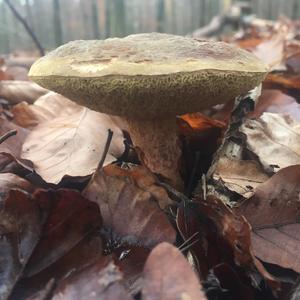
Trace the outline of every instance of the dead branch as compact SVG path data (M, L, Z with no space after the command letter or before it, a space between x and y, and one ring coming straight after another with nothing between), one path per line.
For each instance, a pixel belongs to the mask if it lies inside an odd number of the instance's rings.
M24 27L27 32L32 39L34 43L38 49L41 56L45 56L45 52L42 46L38 40L36 36L26 21L16 9L11 3L10 0L4 0L4 1L10 9L14 15L21 23Z

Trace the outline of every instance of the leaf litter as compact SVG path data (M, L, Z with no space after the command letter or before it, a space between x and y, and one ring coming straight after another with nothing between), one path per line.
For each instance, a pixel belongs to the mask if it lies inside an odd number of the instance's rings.
M242 299L277 299L290 294L292 299L297 299L298 284L295 279L299 273L299 147L299 105L297 101L300 94L299 60L300 46L297 37L297 24L283 19L273 24L261 22L230 41L255 53L271 66L272 70L263 84L262 95L258 98L259 90L224 106L218 106L209 111L182 116L177 119L179 134L183 147L180 170L187 187L183 193L175 190L139 163L135 150L115 119L86 109L57 94L40 88L27 81L11 81L18 78L27 79L23 70L13 70L1 65L0 80L0 96L6 100L0 102L0 136L5 139L0 145L0 232L0 299ZM108 129L114 132L112 140L107 144ZM295 276L286 275L293 271ZM292 284L286 284L286 277Z

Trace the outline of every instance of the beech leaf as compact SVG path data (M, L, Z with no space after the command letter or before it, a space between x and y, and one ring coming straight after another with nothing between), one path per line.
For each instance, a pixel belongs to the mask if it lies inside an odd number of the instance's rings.
M113 240L124 242L131 245L141 245L149 247L153 247L159 243L165 241L172 243L175 241L176 235L175 231L171 225L164 211L160 208L158 204L161 200L160 207L173 203L167 196L163 188L159 188L152 184L146 189L149 179L141 180L137 183L130 171L123 170L113 165L104 168L102 172L95 174L90 183L83 193L86 198L98 204L103 218L103 225L110 233ZM150 175L150 183L153 175ZM144 188L140 188L143 183ZM161 199L159 195L163 195ZM137 167L138 169L144 167Z
M254 194L254 189L262 183L266 181L269 177L255 161L245 160L236 160L230 159L226 157L221 157L216 165L216 168L213 175L213 180L223 180L224 184L228 189L237 193L241 195L245 198L249 198Z
M55 292L53 300L91 300L96 299L115 300L119 299L126 300L132 299L126 291L121 282L122 278L122 275L115 265L111 262L107 264L107 259L102 258L96 263L87 267L80 272L63 280Z
M300 261L296 259L299 255L300 247L300 203L299 199L300 187L300 164L282 169L263 184L256 188L254 196L243 203L237 210L241 214L245 216L252 226L253 231L252 236L252 243L255 255L262 260L274 264L300 272Z
M264 89L261 95L255 108L254 112L250 113L249 117L253 118L257 118L261 116L265 112L275 113L288 114L292 117L299 122L300 120L300 105L295 98L282 92L282 91L275 89Z
M31 276L46 268L55 262L67 253L89 234L95 230L101 228L101 217L96 205L92 202L86 200L80 193L69 190L59 190L57 191L39 191L34 194L34 197L44 202L51 201L53 206L45 224L41 238L28 264L25 272L27 276Z
M42 230L43 224L46 218L49 206L45 201L42 209L37 201L36 201L27 193L15 190L12 190L5 199L0 199L0 258L0 299L4 300L8 298L14 286L22 274L23 270L29 259L39 239Z
M275 114L269 113L264 113L258 120L248 120L241 126L240 131L247 135L247 147L258 156L259 160L263 164L265 168L276 172L281 169L293 165L300 164L300 123L298 122L288 115Z
M108 115L102 114L74 104L73 102L59 98L53 105L49 104L49 99L46 101L39 100L39 108L30 109L40 124L34 127L23 145L22 152L22 158L32 161L36 172L47 182L57 184L67 175L73 177L90 175L95 171L103 153L107 138L108 129L112 130L114 134L110 148L105 160L104 165L110 164L123 154L125 148L124 144L122 131L119 129ZM50 111L49 114L55 118L42 117L46 111ZM51 97L56 97L53 92ZM63 109L64 113L60 112Z
M49 91L48 90L41 87L37 84L32 82L26 81L17 81L3 80L5 81L0 81L0 98L3 98L7 100L12 104L15 104L24 101L28 101L26 102L32 103L41 96L47 93Z
M177 248L165 242L155 247L150 254L146 262L144 269L144 286L142 292L142 300L172 300L176 299L187 300L206 300L207 298L201 289L202 289L201 285L191 267L186 259Z

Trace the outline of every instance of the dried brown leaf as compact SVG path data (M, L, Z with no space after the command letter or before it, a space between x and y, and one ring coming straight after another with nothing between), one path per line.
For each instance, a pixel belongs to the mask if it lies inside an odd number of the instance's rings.
M253 229L252 240L255 255L262 260L271 263L300 272L300 262L297 258L300 250L300 204L299 200L300 186L300 166L296 165L282 169L263 184L256 188L254 196L246 201L237 209L238 213L243 214L251 224Z
M276 69L275 68L280 66L283 61L284 57L284 44L286 36L287 30L287 28L282 27L282 30L275 34L269 39L264 41L256 46L256 47L252 52L266 64L272 69Z
M86 267L97 262L103 255L102 239L97 231L87 236L65 255L42 271L30 277L26 277L26 269L23 277L16 286L11 297L14 299L22 300L33 299L35 294L43 294L48 283L54 278L56 286L61 280L76 272L79 272Z
M288 95L277 89L264 89L261 95L255 108L254 112L250 113L249 117L253 118L257 118L261 116L264 112L288 114L296 120L300 122L300 106L297 102L296 99Z
M161 243L152 250L146 262L144 269L144 284L142 292L142 300L172 300L176 299L187 300L206 300L207 298L201 289L202 289L201 285L188 262L178 249L170 244L166 243Z
M19 81L28 81L28 69L24 67L20 66L9 66L5 68L5 72L7 75L7 76L11 77L11 79Z
M38 123L27 137L22 149L22 158L32 161L36 172L47 182L56 184L60 182L64 176L72 176L73 177L90 175L94 172L102 156L105 146L109 128L113 131L114 135L104 165L106 165L114 161L123 154L125 148L124 144L122 131L117 127L108 115L102 114L77 105L65 98L52 93L39 100L37 104L25 109L27 115L26 118L21 117L22 111L18 114L18 119L20 124L32 127ZM32 117L33 122L30 122L30 117ZM52 105L50 99L54 100Z
M254 189L262 183L266 181L269 177L255 161L245 160L233 160L228 158L224 156L218 160L213 176L213 180L221 180L228 189L235 192L239 194L245 198L249 198L254 194Z
M41 96L47 93L49 91L32 82L24 81L14 81L6 80L4 81L0 81L0 97L5 99L7 100L12 104L16 104L23 101L28 101L26 102L32 103Z
M26 128L32 128L40 124L45 122L50 121L59 117L68 117L71 115L76 114L83 110L83 107L78 105L75 103L59 94L53 92L49 92L42 96L35 101L33 105L29 105L27 102L22 102L14 106L12 110L14 117L14 122L20 126Z
M97 203L99 205L105 228L111 233L111 237L113 241L119 241L134 245L140 245L152 247L163 241L167 241L171 243L175 242L176 234L167 217L158 205L166 207L166 199L156 199L157 195L161 194L166 197L164 192L156 193L160 190L157 188L154 195L152 187L148 192L147 183L144 188L139 187L141 183L137 184L132 173L128 170L124 175L124 171L117 167L112 165L105 168L102 172L95 174L88 186L83 193L86 198ZM168 197L168 204L172 202Z
M269 113L265 113L257 120L248 120L241 126L240 131L247 135L247 147L258 156L260 161L266 169L277 171L288 166L293 165L300 164L300 124L298 122L288 115L275 114Z
M17 134L9 138L0 144L0 172L11 172L14 168L10 165L15 161L23 166L30 167L30 162L21 159L21 152L22 146L29 132L28 130L16 125L13 123L5 119L0 117L0 136L1 136L12 130L17 130Z
M22 274L23 270L29 259L39 239L45 219L48 213L49 205L46 201L42 204L36 201L28 194L24 192L14 190L9 193L6 199L1 199L0 208L0 237L1 235L0 244L0 299L4 300L8 298L14 286Z
M158 203L161 209L165 209L168 206L174 204L172 200L169 197L166 190L162 187L158 185L158 181L154 174L149 171L146 167L136 166L124 169L118 167L113 165L105 167L105 174L108 176L117 176L122 178L128 177L142 190L151 194L155 199Z
M95 299L104 300L118 300L116 299L128 300L132 299L121 284L122 276L120 272L112 262L108 263L110 260L101 258L98 262L88 267L76 274L67 278L62 282L54 293L53 300L91 300Z
M281 72L277 73L270 73L266 78L264 84L270 88L275 88L280 87L278 88L296 89L300 90L300 76L297 74L290 74L287 72Z
M8 173L0 173L0 199L3 199L8 192L13 189L16 189L25 191L29 193L31 193L35 190L31 183L24 179L14 174Z
M47 220L39 243L35 249L29 262L26 269L26 275L31 276L48 267L67 253L89 234L95 230L101 228L101 217L96 205L93 203L85 199L80 193L69 190L59 190L57 191L40 191L34 194L34 197L44 202L51 201L53 206Z
M185 209L179 209L178 213L177 222L178 228L185 241L196 235L195 240L197 241L195 244L194 239L190 240L191 245L189 249L195 258L201 278L207 278L208 270L221 263L225 262L232 266L236 265L243 268L243 272L247 272L247 276L251 276L258 271L264 277L275 293L279 286L278 282L257 262L253 254L251 246L251 227L245 218L236 214L219 199L209 194L206 199L197 198L190 208L188 205ZM241 276L244 277L245 273Z
M287 58L286 61L286 65L288 69L291 72L296 74L298 73L299 75L300 71L300 42L298 45L298 52L294 53Z

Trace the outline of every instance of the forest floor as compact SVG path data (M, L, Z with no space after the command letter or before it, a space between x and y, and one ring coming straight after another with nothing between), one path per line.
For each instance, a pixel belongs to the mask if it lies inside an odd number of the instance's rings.
M141 153L132 146L128 137L109 116L92 111L28 81L27 72L34 58L11 54L0 61L0 299L142 299L146 300L159 299L300 299L299 273L300 269L300 103L300 24L283 19L272 24L260 22L225 40L253 52L269 66L271 71L263 83L262 92L255 106L255 92L205 112L185 115L178 118L178 129L183 148L180 168L185 184L185 192L177 191L150 171L139 158Z

